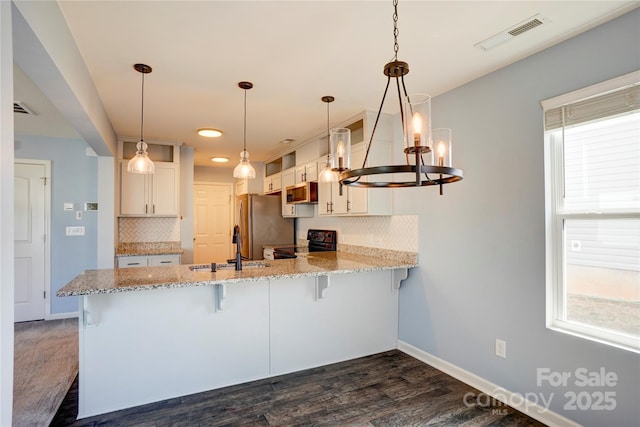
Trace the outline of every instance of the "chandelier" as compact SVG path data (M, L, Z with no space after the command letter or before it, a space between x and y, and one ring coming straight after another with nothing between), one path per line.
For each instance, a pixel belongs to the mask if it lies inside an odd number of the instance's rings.
M397 11L398 0L393 0L394 11L393 16L394 55L393 60L385 65L383 72L387 77L387 82L366 151L362 169L351 169L348 161L339 168L339 184L357 187L382 188L415 187L438 185L442 195L442 185L462 180L463 171L451 166L451 129L431 129L431 98L424 94L408 95L403 78L409 71L408 63L397 60L399 46L398 42ZM392 77L396 80L396 84L400 106L400 116L404 132L404 136L406 164L369 167L365 167ZM387 174L409 174L412 180L388 181L376 181L372 178L360 179L366 177ZM346 146L345 152L349 152L350 147Z

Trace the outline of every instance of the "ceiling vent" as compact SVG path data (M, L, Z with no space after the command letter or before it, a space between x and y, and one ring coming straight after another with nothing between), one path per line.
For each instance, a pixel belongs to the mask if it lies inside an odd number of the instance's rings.
M24 114L31 115L35 115L35 113L28 107L23 102L17 101L13 103L14 113Z
M474 45L474 46L486 51L492 49L525 33L544 24L550 23L550 21L539 14L536 15L505 30L497 34Z

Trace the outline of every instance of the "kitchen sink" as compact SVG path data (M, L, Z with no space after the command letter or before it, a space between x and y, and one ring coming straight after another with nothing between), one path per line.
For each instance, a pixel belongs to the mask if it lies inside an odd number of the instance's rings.
M242 261L242 269L263 268L270 267L271 265L265 262L261 261ZM197 265L193 265L188 268L192 271L205 271L212 272L211 264L199 264ZM235 270L235 263L216 263L215 266L216 270Z

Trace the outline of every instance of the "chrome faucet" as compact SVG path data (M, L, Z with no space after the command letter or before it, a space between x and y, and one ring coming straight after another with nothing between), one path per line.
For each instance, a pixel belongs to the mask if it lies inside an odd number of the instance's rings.
M241 246L242 248L240 228L238 225L235 225L233 231L233 236L232 243L236 243L235 269L237 271L242 271L242 263Z

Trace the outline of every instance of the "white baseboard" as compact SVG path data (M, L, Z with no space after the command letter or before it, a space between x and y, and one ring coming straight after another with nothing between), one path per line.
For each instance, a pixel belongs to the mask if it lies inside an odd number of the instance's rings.
M575 427L579 427L579 424L534 402L527 400L520 394L514 393L503 388L487 380L435 356L402 341L398 341L398 350L403 352L449 375L479 390L483 393L496 399L506 403L515 409L541 422L550 426Z
M73 318L78 318L80 313L76 312L68 312L64 313L51 314L44 320L57 320Z

